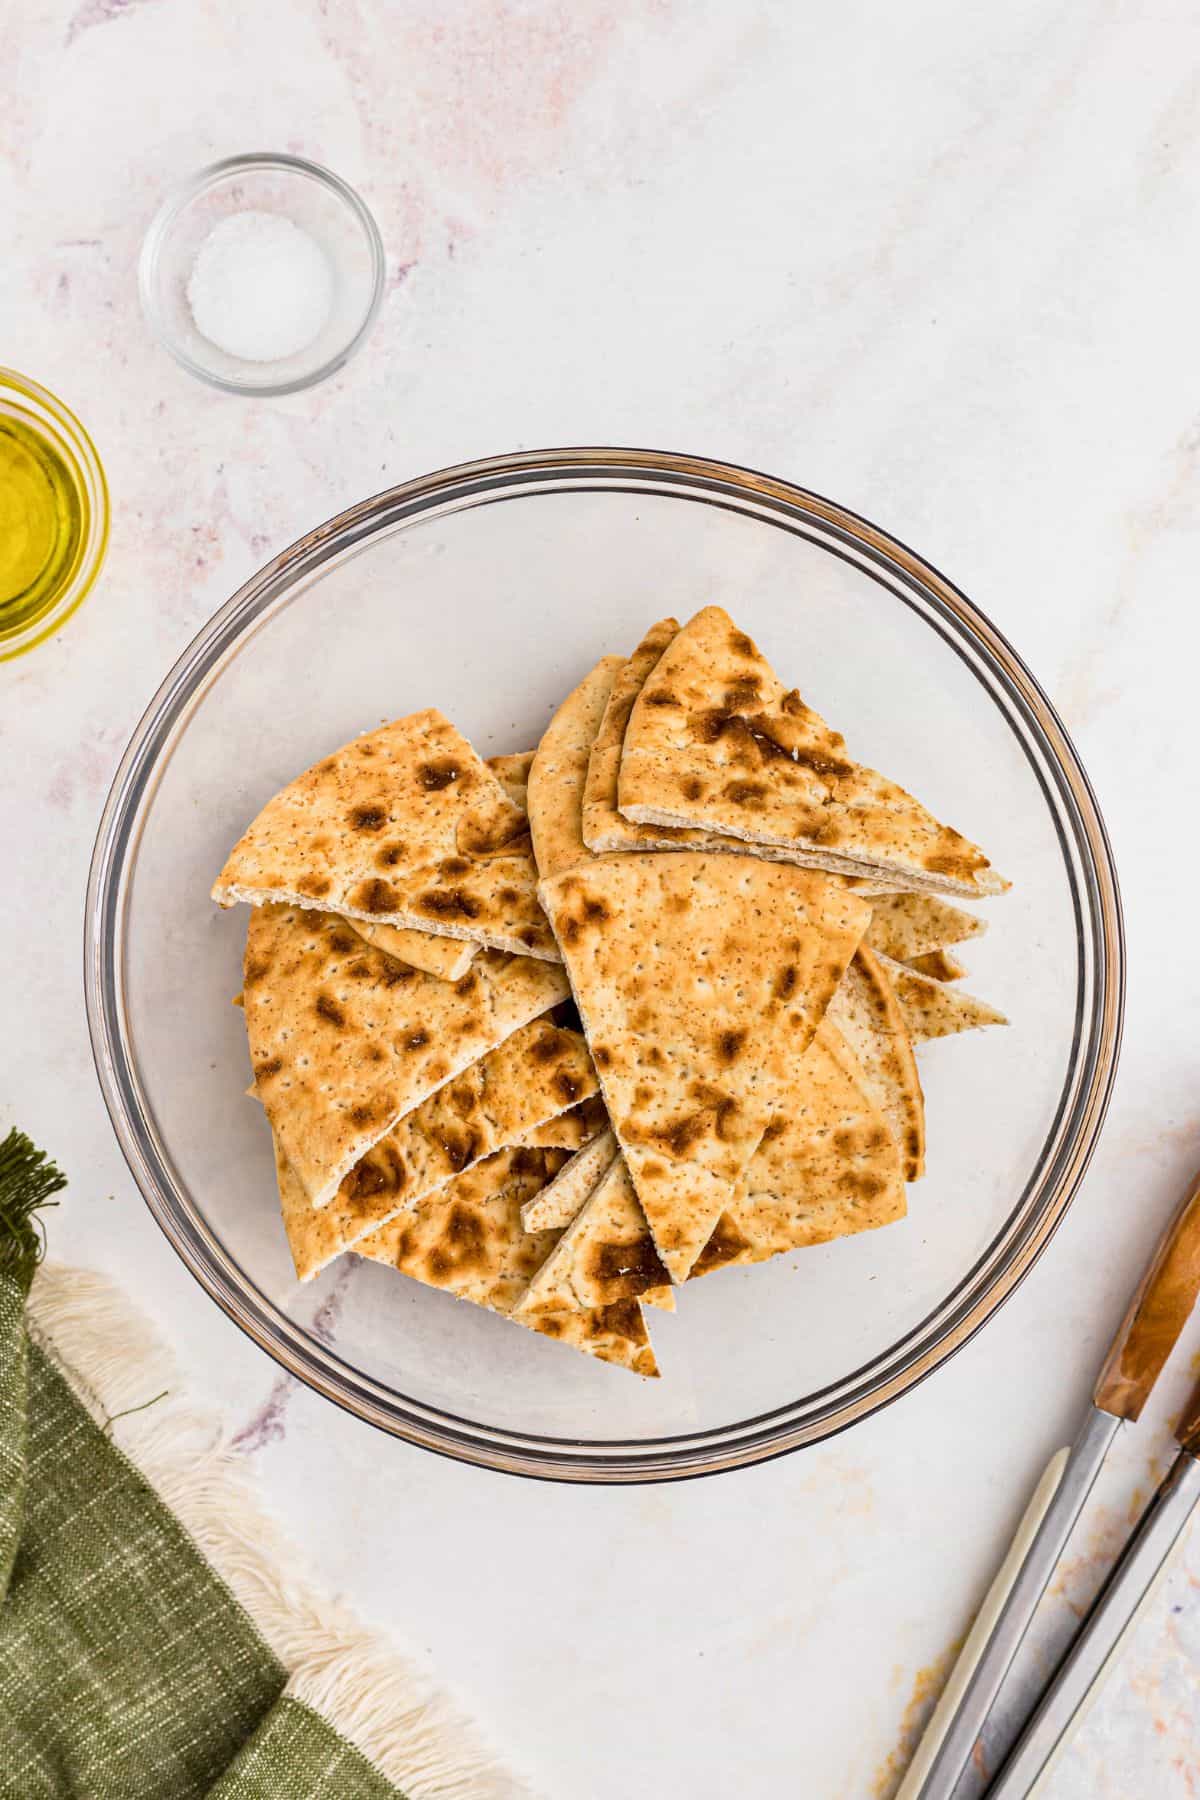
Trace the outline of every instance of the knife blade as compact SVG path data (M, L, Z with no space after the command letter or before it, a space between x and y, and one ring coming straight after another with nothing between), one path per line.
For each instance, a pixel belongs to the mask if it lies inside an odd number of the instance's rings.
M1182 1449L1142 1515L1133 1534L1089 1610L1073 1644L1055 1672L1013 1750L987 1792L987 1800L1024 1800L1049 1774L1118 1661L1134 1625L1152 1601L1188 1523L1200 1501L1200 1389L1198 1385L1176 1433Z
M950 1718L940 1721L941 1739L931 1757L923 1737L915 1755L928 1768L923 1780L912 1791L912 1800L952 1800L1001 1686L1121 1423L1138 1417L1200 1292L1200 1177L1198 1173L1166 1229L1122 1319L1096 1383L1093 1400L1077 1436L1059 1484L966 1681Z

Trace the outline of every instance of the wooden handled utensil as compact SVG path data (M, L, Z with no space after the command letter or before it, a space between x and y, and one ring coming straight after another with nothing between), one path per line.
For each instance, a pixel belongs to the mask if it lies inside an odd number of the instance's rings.
M1027 1538L1039 1503L1042 1514L1022 1555L1009 1558L985 1604L991 1627L972 1633L948 1683L947 1704L936 1711L895 1800L952 1800L1007 1672L1122 1421L1136 1422L1200 1292L1200 1178L1198 1174L1164 1235L1122 1321L1096 1383L1093 1399L1056 1484L1047 1473L1021 1528Z

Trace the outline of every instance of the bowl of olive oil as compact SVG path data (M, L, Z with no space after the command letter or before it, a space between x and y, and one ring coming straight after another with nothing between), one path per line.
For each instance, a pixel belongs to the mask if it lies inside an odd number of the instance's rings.
M92 442L76 417L62 402L32 379L0 366L0 661L15 657L52 634L82 602L99 572L107 543L109 523L108 492L103 470Z

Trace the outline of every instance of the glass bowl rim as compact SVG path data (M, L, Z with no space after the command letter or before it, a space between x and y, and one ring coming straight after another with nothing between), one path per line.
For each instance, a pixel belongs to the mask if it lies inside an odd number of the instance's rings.
M18 409L29 414L50 436L68 464L86 498L88 509L87 532L80 546L77 563L68 585L49 611L30 623L24 632L8 640L0 639L0 663L15 659L50 637L74 614L93 587L103 565L109 540L111 521L110 497L104 469L92 438L76 414L61 398L36 380L11 367L0 365L0 400L10 395L29 404Z
M1011 1295L1047 1245L1080 1186L1098 1139L1115 1078L1123 1022L1125 957L1121 904L1110 844L1088 777L1052 704L1021 659L985 615L930 563L863 517L791 482L714 459L642 449L567 447L486 457L416 478L363 500L301 537L250 578L209 620L167 673L130 739L104 807L93 853L85 910L84 980L90 1039L100 1085L122 1152L150 1211L191 1272L228 1315L284 1368L346 1410L392 1435L460 1461L522 1476L589 1483L631 1483L692 1478L764 1461L836 1434L899 1398L963 1347ZM922 593L958 631L960 658L970 648L1030 729L1066 806L1081 870L1072 869L1061 821L1051 806L1076 910L1080 989L1072 1057L1053 1123L1024 1191L997 1237L924 1320L867 1364L802 1400L807 1407L845 1389L885 1360L896 1369L825 1405L807 1422L787 1423L799 1400L760 1416L685 1435L634 1440L554 1438L468 1420L390 1389L319 1343L259 1292L172 1181L137 1093L136 1057L130 1057L121 980L127 877L160 762L243 639L303 575L433 510L579 490L651 492L726 506L796 531L805 519L832 533L898 599L883 569ZM1090 944L1092 999L1084 1019L1085 954ZM1011 715L990 688L989 695L1033 761ZM1089 937L1082 930L1080 879L1089 898ZM979 1272L999 1249L1003 1258L986 1280Z
M382 303L386 278L386 254L376 219L356 189L330 169L312 160L284 152L246 152L218 160L186 177L168 192L156 210L144 234L138 258L137 279L142 311L157 342L190 374L221 391L252 397L278 397L309 389L337 371L357 352L370 332ZM354 215L366 240L372 268L372 294L358 328L338 351L307 374L276 381L239 380L221 375L192 358L164 324L157 297L155 278L159 256L176 221L193 201L222 181L243 171L276 168L326 187Z

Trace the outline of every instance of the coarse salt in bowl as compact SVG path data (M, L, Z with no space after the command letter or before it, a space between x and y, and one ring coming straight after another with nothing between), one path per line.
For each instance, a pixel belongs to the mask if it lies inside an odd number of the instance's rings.
M145 315L159 340L190 373L227 391L259 395L286 394L313 385L341 366L365 339L380 306L385 270L383 243L369 210L350 187L318 164L285 155L255 154L228 159L197 173L166 199L146 233L139 264L139 286Z

